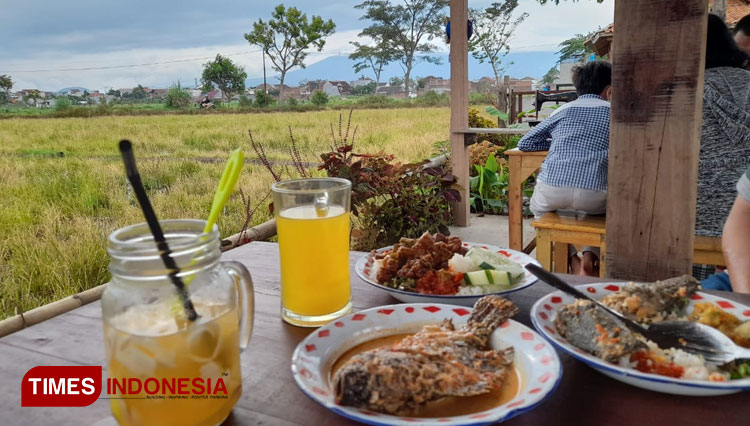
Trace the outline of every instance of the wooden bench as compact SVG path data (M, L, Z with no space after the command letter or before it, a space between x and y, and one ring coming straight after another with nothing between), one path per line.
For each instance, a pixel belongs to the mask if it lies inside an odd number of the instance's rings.
M530 224L536 229L537 237L537 258L544 268L558 272L567 273L568 257L568 244L572 244L578 247L587 246L597 247L601 248L600 271L600 276L604 278L606 271L606 264L605 260L606 246L605 235L606 228L604 216L568 216L555 213L547 213L540 218L535 220ZM722 250L721 238L717 237L695 236L693 263L726 266Z

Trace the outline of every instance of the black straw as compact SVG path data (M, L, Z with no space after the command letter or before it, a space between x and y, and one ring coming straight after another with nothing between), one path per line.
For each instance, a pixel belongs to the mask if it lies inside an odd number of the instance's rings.
M171 251L167 243L155 213L149 200L137 169L131 142L127 140L120 140L119 147L124 163L127 177L132 186L158 248L163 262L170 272L168 276L176 288L178 294L183 304L188 320L194 321L199 317L180 277L178 277L179 269L171 255Z

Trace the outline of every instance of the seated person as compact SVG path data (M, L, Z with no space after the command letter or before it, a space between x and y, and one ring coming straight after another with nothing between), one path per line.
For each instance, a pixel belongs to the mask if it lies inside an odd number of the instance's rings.
M537 218L548 212L563 210L572 210L592 214L605 214L606 208L610 116L611 80L611 64L603 61L593 61L573 69L573 81L579 96L577 100L563 105L535 127L519 141L518 148L522 151L537 151L548 150L549 154L542 165L530 204L530 209ZM577 255L570 256L573 271L589 275L597 275L598 248L585 247L582 265Z
M750 166L742 176L737 184L737 190L738 194L724 226L724 231L722 239L722 246L728 266L728 272L724 272L711 276L702 282L703 289L733 291L740 293L750 293Z
M735 201L734 184L750 163L750 70L750 58L739 50L724 22L715 15L708 15L708 21L702 115L701 138L698 173L695 234L700 236L721 237L725 221ZM715 271L716 266L694 266L692 275L701 280Z
M740 19L735 26L734 31L734 39L739 49L743 51L745 54L750 55L750 14Z

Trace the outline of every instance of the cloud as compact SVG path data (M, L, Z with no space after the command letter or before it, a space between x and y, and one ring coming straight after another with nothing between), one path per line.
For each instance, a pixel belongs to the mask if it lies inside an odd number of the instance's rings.
M69 0L64 2L0 0L0 73L10 73L14 80L16 89L31 88L54 90L69 86L82 86L92 89L131 87L141 84L153 87L166 87L178 80L191 87L201 72L203 63L217 54L229 55L232 60L245 67L249 78L262 76L261 56L256 47L248 44L242 36L258 18L268 19L276 2L229 0L214 3L192 0L134 0L127 2L102 2L98 0ZM560 42L578 33L586 33L613 21L613 1L598 4L592 1L563 2L559 5L540 5L534 0L522 0L517 13L527 11L530 15L518 29L511 45L512 51L554 51ZM308 14L332 18L337 25L337 32L328 39L323 52L311 52L306 61L308 65L337 54L347 55L352 49L350 43L367 23L359 20L362 12L352 7L358 2L339 0L284 0L286 6L296 6ZM155 65L106 69L45 72L19 72L25 71L107 67L173 61L184 61ZM492 1L472 1L472 7L486 7ZM441 51L448 51L447 46L437 41Z

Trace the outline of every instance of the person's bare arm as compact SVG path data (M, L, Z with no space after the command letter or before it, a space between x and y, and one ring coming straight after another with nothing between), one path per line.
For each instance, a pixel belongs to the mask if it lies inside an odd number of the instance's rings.
M722 247L727 264L731 283L734 291L740 293L750 293L750 203L740 196L738 196L728 217L724 227L722 239Z

